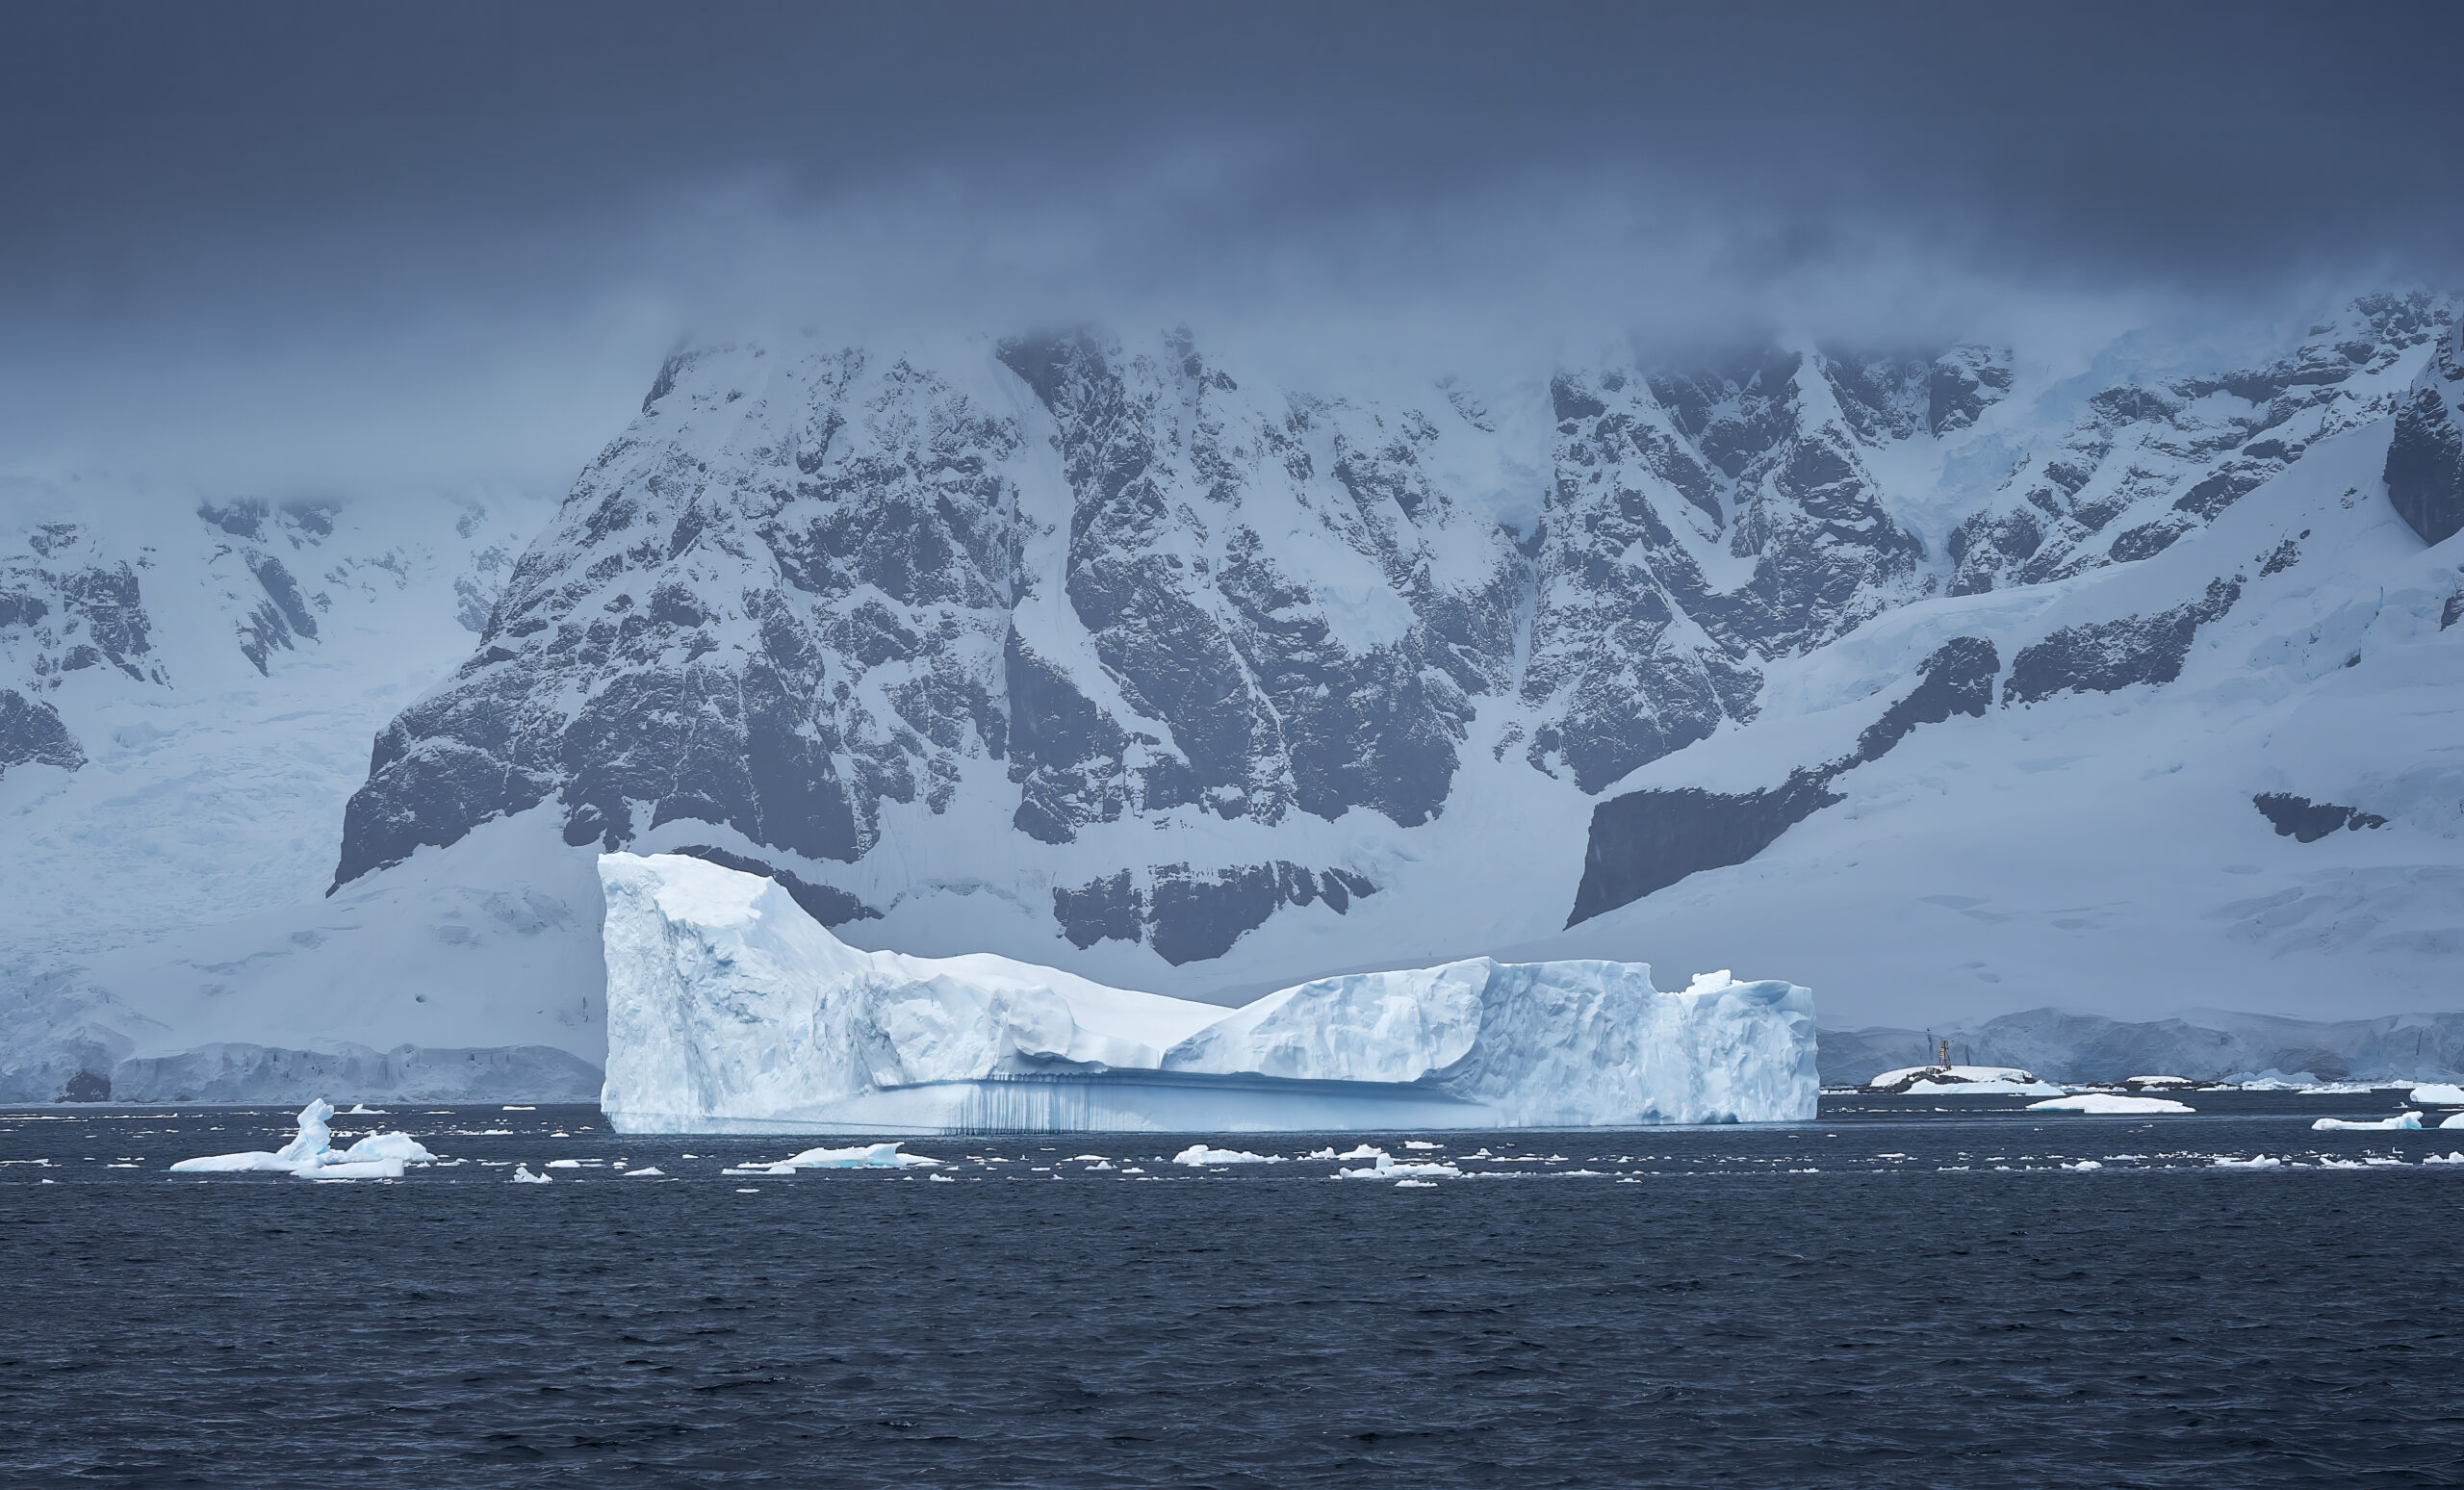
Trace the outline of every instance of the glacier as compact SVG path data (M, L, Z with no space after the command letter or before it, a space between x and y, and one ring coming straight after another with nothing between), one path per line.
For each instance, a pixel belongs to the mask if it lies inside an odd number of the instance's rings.
M1480 957L1429 967L1320 978L1234 1008L1100 985L1068 973L987 954L934 959L855 948L838 939L774 881L684 855L603 855L608 1054L602 1108L618 1133L1074 1131L1320 1132L1810 1120L1817 1101L1812 995L1801 986L1706 974L1681 993L1656 990L1646 963L1591 961L1507 964Z

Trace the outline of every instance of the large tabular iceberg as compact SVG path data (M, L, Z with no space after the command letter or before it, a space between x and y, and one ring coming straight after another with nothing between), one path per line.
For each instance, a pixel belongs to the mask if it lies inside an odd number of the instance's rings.
M603 1106L617 1132L1318 1131L1810 1120L1817 1097L1812 1000L1805 988L1707 974L1683 993L1656 990L1647 964L1585 961L1506 965L1481 958L1426 968L1320 979L1234 1009L1098 985L1065 972L986 954L929 960L843 944L769 880L681 856L603 856L609 1049Z

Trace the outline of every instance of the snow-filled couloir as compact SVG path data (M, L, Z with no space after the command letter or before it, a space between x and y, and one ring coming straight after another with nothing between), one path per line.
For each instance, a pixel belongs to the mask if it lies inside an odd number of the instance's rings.
M609 1054L603 1106L618 1132L1062 1130L1299 1131L1804 1120L1813 1117L1817 1090L1811 994L1796 985L1704 975L1683 992L1657 991L1644 963L1575 961L1505 965L1484 958L1422 968L1325 978L1275 992L1238 1010L1099 985L1062 971L984 954L932 960L844 944L772 881L684 856L603 856Z

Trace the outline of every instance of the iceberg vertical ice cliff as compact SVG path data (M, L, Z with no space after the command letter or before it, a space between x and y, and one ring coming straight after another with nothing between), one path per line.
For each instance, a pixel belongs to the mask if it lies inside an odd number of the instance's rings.
M932 960L845 945L770 880L682 856L603 855L609 1052L603 1106L618 1132L836 1131L901 1133L968 1130L1303 1131L1805 1120L1813 1117L1817 1089L1811 994L1784 982L1739 983L1713 973L1681 993L1656 990L1647 964L1592 961L1505 964L1480 958L1426 968L1328 977L1273 993L1238 1010L1099 985L1067 973L986 954Z

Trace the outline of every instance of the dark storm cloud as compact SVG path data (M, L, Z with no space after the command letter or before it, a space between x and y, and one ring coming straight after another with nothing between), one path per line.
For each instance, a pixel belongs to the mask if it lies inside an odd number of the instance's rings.
M932 316L994 330L1055 315L1187 313L1263 324L1284 316L1332 335L1514 326L1535 336L1702 338L1749 321L1920 338L1971 318L2205 296L2262 302L2295 285L2407 277L2455 283L2463 211L2452 7L2071 6L2037 12L1949 6L589 6L16 8L0 19L0 322L1 465L61 431L110 424L156 431L154 459L308 481L373 450L447 473L552 480L620 420L657 347L680 332L811 312L856 327Z

